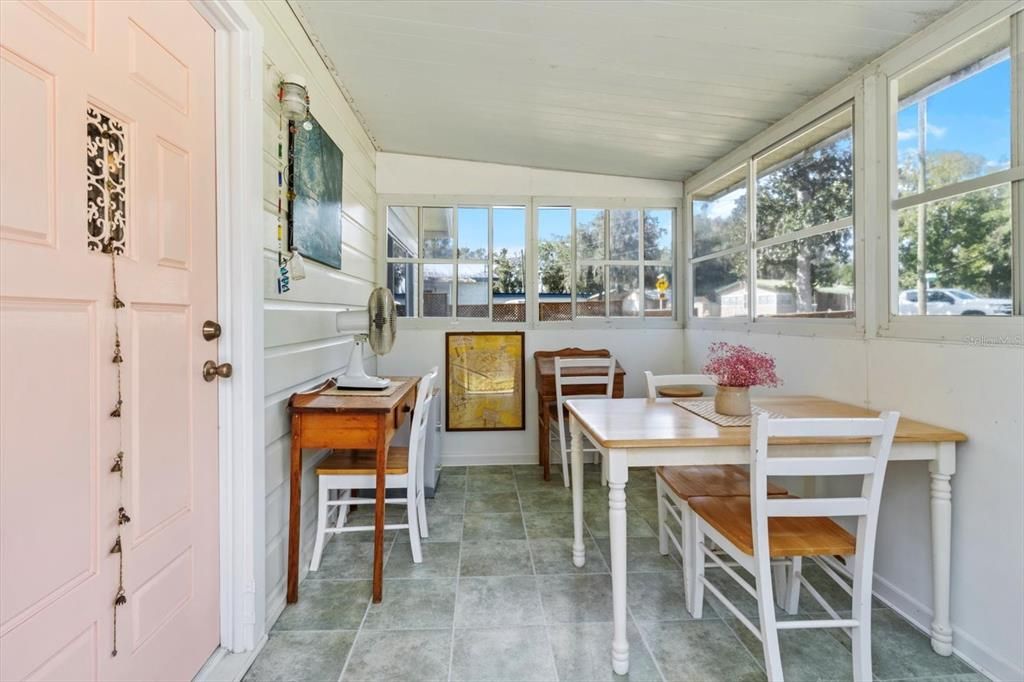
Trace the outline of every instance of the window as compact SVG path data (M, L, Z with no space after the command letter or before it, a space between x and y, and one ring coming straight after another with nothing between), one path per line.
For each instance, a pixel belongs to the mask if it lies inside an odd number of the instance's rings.
M560 206L542 206L537 208L537 262L538 320L542 322L594 318L672 318L674 209L654 207L599 208Z
M526 206L455 205L451 206L387 206L386 284L395 297L398 315L402 317L490 319L501 322L524 322L526 317L524 272L526 221Z
M902 316L967 315L1002 316L1013 314L1013 230L1012 187L1019 184L1022 170L1011 166L1014 132L1012 121L1012 61L1010 53L1010 21L1005 19L897 78L896 127L893 138L897 182L891 206L895 215L895 254L898 267L893 315Z
M691 270L693 281L692 316L698 318L850 318L854 316L853 163L853 108L848 105L753 157L750 161L691 194L692 236ZM753 191L752 207L747 192Z

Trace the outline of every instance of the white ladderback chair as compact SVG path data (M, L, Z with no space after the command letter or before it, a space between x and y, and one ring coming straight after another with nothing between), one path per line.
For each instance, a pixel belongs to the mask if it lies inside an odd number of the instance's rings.
M557 425L563 474L563 482L566 487L570 487L569 460L569 450L567 444L568 431L564 405L566 400L602 398L613 398L616 363L615 357L580 357L566 358L556 357L554 361L557 417ZM593 386L597 391L593 393L565 395L563 386ZM565 374L564 369L585 368L599 371L585 375ZM584 448L585 452L597 452L596 448ZM602 464L602 483L605 478Z
M884 477L899 416L896 412L883 412L878 418L774 419L758 414L751 427L751 497L691 498L689 504L698 521L691 551L699 556L692 612L695 618L702 617L703 589L711 591L731 613L762 642L768 679L772 682L784 680L777 632L782 629L842 628L852 637L853 680L872 680L871 649L871 604L873 563L879 507ZM771 561L790 556L796 585L804 587L831 617L827 619L778 621L775 615ZM835 498L769 497L768 478L777 476L815 477L822 476L862 476L862 484L859 496ZM840 454L802 455L769 454L768 438L797 438L871 439L866 453L854 444L831 446ZM810 557L853 598L850 618L843 618L801 574L801 558ZM703 575L707 558L733 578L758 601L759 622L756 626ZM753 587L708 548L705 538L709 538L756 579ZM832 516L857 518L855 537L833 521ZM852 575L834 557L852 555ZM771 451L784 450L786 446L773 446ZM841 575L852 577L852 587Z
M684 594L687 607L691 605L696 558L690 550L688 538L692 533L696 522L687 501L690 497L707 496L745 496L750 494L748 473L745 467L733 465L657 467L656 488L659 532L659 550L662 555L667 555L671 548L675 549L684 568ZM716 386L716 381L713 376L701 374L654 375L651 371L644 371L648 399L658 399L658 388L662 386ZM777 561L775 567L777 579L783 581L787 579L787 566ZM776 485L769 485L769 495L785 495L788 491ZM791 592L790 588L779 590L785 594ZM674 528L669 522L674 520Z
M385 504L398 504L407 506L407 521L403 523L385 524L385 529L408 529L412 554L414 563L422 563L420 538L428 536L424 489L424 450L434 383L439 369L435 367L418 382L416 401L410 420L409 443L407 447L393 447L389 449L385 478L385 488L406 489L406 497L385 497ZM346 525L348 508L353 505L376 505L373 497L356 498L351 495L353 490L376 489L376 453L369 450L335 451L318 464L317 473L319 484L317 530L310 570L317 571L321 561L325 542L328 535L352 532L374 531L373 525L359 526ZM337 510L337 519L333 525L328 522L332 508ZM332 491L340 494L333 498Z
M716 382L713 376L700 374L689 374L655 375L650 371L645 371L644 373L647 390L647 398L654 399L658 397L657 391L658 387L665 386L715 386Z

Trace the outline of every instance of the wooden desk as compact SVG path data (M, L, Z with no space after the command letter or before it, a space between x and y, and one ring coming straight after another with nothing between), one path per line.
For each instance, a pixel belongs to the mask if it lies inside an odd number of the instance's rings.
M556 392L554 380L554 357L610 357L610 352L605 349L586 350L572 347L553 351L538 351L534 352L535 368L535 380L538 397L538 433L539 462L543 469L544 480L550 480L550 450L549 446L550 412L556 401ZM570 385L565 387L565 395L580 395L603 392L603 386L599 384L593 385ZM623 398L623 383L625 372L616 360L616 371L613 392L613 398ZM600 370L585 368L566 368L564 374L568 376L584 376L601 374Z
M573 445L571 454L574 527L573 563L580 568L586 560L583 538L583 470L580 434L584 432L607 460L609 495L610 561L612 577L613 607L612 663L616 674L627 674L629 665L626 625L627 584L626 563L626 506L625 489L629 467L669 465L713 465L750 463L750 430L746 427L721 427L673 404L672 399L628 399L616 401L600 400L567 401ZM929 462L934 616L931 627L932 648L942 656L952 654L952 633L949 615L950 591L951 491L950 479L955 472L955 444L967 439L962 433L901 417L896 431L890 461L916 460ZM811 396L754 398L753 403L773 412L792 417L875 417L879 412ZM786 444L790 450L811 449L817 455L862 454L866 440L772 439L771 444Z
M390 377L399 387L389 396L343 396L314 394L295 394L290 398L291 420L290 496L289 505L287 588L287 603L295 603L298 598L298 586L301 503L302 448L356 449L376 451L376 498L374 528L373 601L380 602L382 598L383 543L385 506L385 466L391 438L415 404L418 377Z

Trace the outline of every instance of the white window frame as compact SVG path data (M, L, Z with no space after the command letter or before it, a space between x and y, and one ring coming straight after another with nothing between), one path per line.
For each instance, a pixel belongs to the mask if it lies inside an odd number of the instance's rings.
M844 83L774 126L706 169L686 181L684 220L685 254L686 326L697 329L725 330L796 335L853 337L863 335L865 322L864 268L865 250L863 205L865 173L863 129L864 121L864 83ZM756 191L758 159L775 148L806 133L846 109L852 109L853 127L853 216L764 239L757 239ZM852 226L854 235L854 314L853 318L756 317L756 254L758 249L811 237ZM694 196L704 187L745 166L747 186L747 226L745 242L739 245L697 256L692 256ZM727 318L694 317L694 266L701 262L743 251L748 256L747 287L747 315Z
M680 328L682 324L679 308L680 279L681 271L680 264L681 202L677 200L630 198L535 197L534 201L533 232L534 245L539 242L537 214L540 208L567 208L570 212L570 254L572 319L539 321L539 286L537 269L536 248L533 254L532 270L533 282L528 305L532 311L531 320L535 327L546 329L569 328L594 329L607 328ZM638 266L640 275L640 288L643 293L644 267L648 265L671 265L673 274L671 288L672 316L647 317L644 310L637 316L608 316L610 300L607 294L608 282L605 282L605 316L576 317L576 304L577 268L581 265L612 266ZM576 210L605 210L605 247L610 250L610 210L636 210L640 212L642 229L644 212L648 210L672 210L674 216L671 239L672 253L669 259L649 261L644 258L644 242L641 234L638 260L590 259L576 260Z
M967 12L965 18L975 19L972 23L956 22L961 29L953 35L946 35L953 26L948 26L905 51L886 56L881 60L879 70L879 114L885 122L885 128L878 141L877 153L885 162L884 206L880 208L885 228L884 283L880 290L878 336L984 345L1023 344L1024 321L1021 317L1024 300L1024 178L1024 104L1024 3L1018 2L988 15L975 18L976 12ZM899 79L934 57L944 53L998 23L1010 20L1011 89L1011 164L1009 169L908 197L898 198L897 156L895 134L899 109ZM1013 316L922 316L898 314L899 279L898 244L898 211L905 206L928 202L1002 184L1011 182L1012 248L1011 256Z
M896 117L891 105L890 79L1006 18L1013 16L1011 54L1024 54L1024 3L1020 0L994 0L983 3L965 3L917 34L684 182L685 204L681 214L686 296L685 326L699 329L770 333L789 336L832 336L858 338L883 337L975 345L1024 346L1024 226L1024 182L1016 181L1010 191L1013 211L1013 289L1016 315L1005 317L988 317L979 330L978 318L897 316L891 315L893 279L895 215L891 208L891 161L889 137ZM803 128L852 97L854 104L854 200L856 325L834 324L837 320L803 320L694 318L692 314L692 268L689 261L692 236L692 188L700 188L745 163L759 151ZM1014 135L1010 168L1024 164L1024 66L1013 68Z
M462 195L458 196L440 195L378 195L379 232L381 236L378 247L378 282L387 287L387 267L389 263L411 263L417 266L416 302L417 317L398 317L398 325L413 329L433 329L471 326L475 329L490 330L521 330L527 328L530 322L529 284L532 219L532 206L530 197ZM488 272L492 272L493 256L493 211L494 207L522 207L524 211L524 286L526 290L526 320L521 322L494 322L492 293L488 290L488 317L458 317L458 264L476 265L487 264ZM452 236L453 240L453 256L449 258L423 258L418 255L413 258L388 258L387 253L388 230L387 215L389 206L403 206L421 208L453 208ZM458 208L488 208L488 259L458 259ZM446 317L421 317L423 302L423 266L432 264L453 265L451 315ZM417 250L422 248L422 221L418 220Z
M398 326L410 329L467 329L492 331L535 329L682 328L682 317L679 313L682 267L682 203L681 198L593 197L482 195L432 195L378 194L377 212L378 234L377 282L382 286L387 286L387 266L389 262L412 262L422 268L423 262L454 262L447 259L387 259L387 212L389 206L442 207L466 207L524 206L526 210L525 229L524 285L526 290L526 322L496 322L492 320L493 312L486 318L457 318L457 282L453 282L454 301L452 317L398 317ZM672 238L672 256L673 278L672 289L673 315L669 317L598 317L542 322L538 321L537 240L537 209L543 206L618 209L673 209L675 217ZM455 247L457 251L457 216L454 220ZM422 305L422 287L417 291L418 305ZM489 235L489 246L493 247L493 223ZM642 267L644 260L636 262Z

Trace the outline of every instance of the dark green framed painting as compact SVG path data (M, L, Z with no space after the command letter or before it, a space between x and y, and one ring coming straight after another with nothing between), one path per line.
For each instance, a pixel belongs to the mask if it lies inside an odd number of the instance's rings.
M289 131L289 182L292 192L289 198L288 215L289 224L288 243L290 249L296 249L303 257L341 270L342 216L342 187L343 153L311 115L306 122L292 122Z

